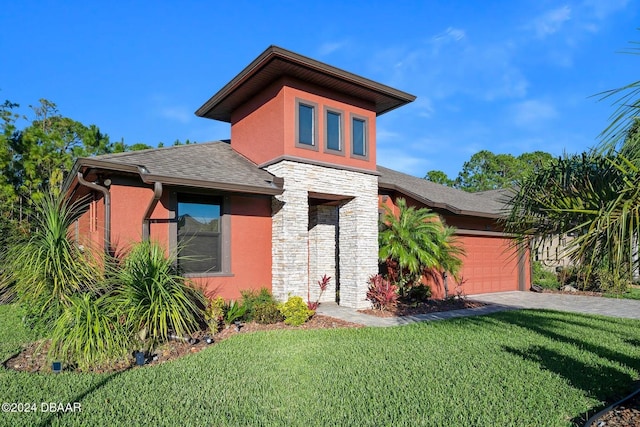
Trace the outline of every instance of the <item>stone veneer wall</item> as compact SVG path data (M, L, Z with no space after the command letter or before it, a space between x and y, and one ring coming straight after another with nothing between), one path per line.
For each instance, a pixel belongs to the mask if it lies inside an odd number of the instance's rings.
M317 283L323 275L331 276L331 280L320 300L322 302L336 300L336 283L338 279L337 258L339 255L337 239L339 235L338 231L339 223L338 207L334 206L320 205L318 206L309 206L309 260L310 300L315 302L318 298L320 289Z
M369 307L370 303L366 300L367 282L370 276L377 273L378 235L378 201L377 197L378 183L375 175L308 164L287 160L265 167L271 173L284 179L284 193L273 198L272 238L272 293L278 300L286 300L289 295L300 295L306 300L309 289L317 288L317 277L310 277L313 265L310 261L309 207L308 202L309 192L337 195L349 198L338 207L337 231L339 243L340 304L357 309ZM327 301L335 297L327 294ZM315 274L322 273L316 268Z

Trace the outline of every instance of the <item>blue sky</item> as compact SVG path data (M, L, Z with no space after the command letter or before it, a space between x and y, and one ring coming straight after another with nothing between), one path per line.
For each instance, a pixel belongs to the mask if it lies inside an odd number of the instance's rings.
M202 142L230 137L230 125L196 117L193 112L272 43L418 96L415 102L378 118L378 164L422 177L430 169L441 169L454 178L470 155L482 149L514 154L542 149L556 155L583 151L596 144L598 135L606 126L613 109L609 102L599 102L591 95L638 80L639 57L622 53L632 41L640 41L638 19L640 2L628 0L582 0L436 1L352 2L326 0L322 2L276 1L93 2L87 1L5 1L0 15L2 62L0 69L0 99L20 103L23 111L43 97L57 104L61 114L87 124L96 124L115 141L171 144L176 139Z

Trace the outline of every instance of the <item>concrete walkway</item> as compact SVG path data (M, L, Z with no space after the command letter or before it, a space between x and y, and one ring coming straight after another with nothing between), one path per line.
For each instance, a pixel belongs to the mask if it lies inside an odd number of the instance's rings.
M357 312L356 310L340 306L334 303L323 302L317 309L317 313L368 326L384 327L402 325L422 321L429 321L488 314L506 310L527 308L532 309L546 309L627 318L640 319L640 301L597 297L566 295L515 291L508 292L474 295L468 297L469 300L487 303L488 305L483 307L410 316L405 316L401 318L382 318Z

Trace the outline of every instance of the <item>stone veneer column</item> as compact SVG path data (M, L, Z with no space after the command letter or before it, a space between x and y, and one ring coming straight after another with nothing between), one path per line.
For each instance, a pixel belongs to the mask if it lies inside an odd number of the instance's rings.
M308 193L312 192L342 196L351 199L340 205L338 217L340 288L340 304L351 308L364 308L370 306L366 296L368 278L377 273L378 235L378 224L377 175L368 174L284 160L265 168L271 173L284 179L284 193L274 197L272 223L273 238L272 253L272 293L278 300L284 300L290 295L299 295L306 299L309 285L314 288L319 278L309 277L310 268L309 259L309 216ZM325 274L316 270L315 274ZM328 296L327 301L334 297Z
M332 278L328 286L321 298L320 302L335 301L336 291L335 287L337 280L336 258L338 251L337 245L338 209L336 206L330 206L320 205L310 207L309 239L310 259L310 297L311 301L317 301L320 291L318 282L324 274Z

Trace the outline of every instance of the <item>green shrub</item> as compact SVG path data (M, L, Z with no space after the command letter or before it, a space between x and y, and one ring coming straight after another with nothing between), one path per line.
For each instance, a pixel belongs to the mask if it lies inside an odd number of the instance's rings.
M309 309L307 305L301 297L297 296L292 296L284 303L279 305L279 311L285 318L284 323L290 325L295 326L299 326L305 323L314 313L314 311Z
M412 286L409 290L407 297L411 300L420 301L418 302L423 302L430 298L432 294L430 286L422 284L418 285Z
M257 291L253 289L244 290L240 291L242 298L242 304L245 308L244 320L249 321L255 320L255 306L259 304L271 302L275 302L275 301L269 290L264 287Z
M544 268L541 262L536 261L532 263L532 280L533 284L549 289L553 289L557 290L561 284L558 278L557 274Z
M209 300L204 313L205 320L210 331L213 334L217 333L220 329L220 324L223 322L224 318L225 300L221 297L217 297Z
M274 301L269 301L256 304L253 308L253 317L255 322L262 324L272 324L280 322L284 320L284 317L278 308L278 304Z
M227 304L225 306L224 313L224 320L225 324L229 325L236 321L241 320L246 313L246 307L234 300L232 300Z

